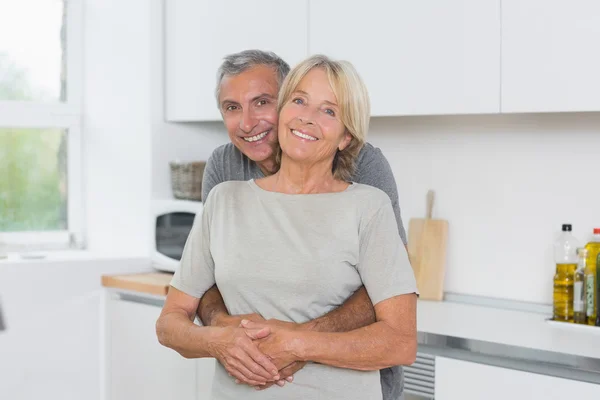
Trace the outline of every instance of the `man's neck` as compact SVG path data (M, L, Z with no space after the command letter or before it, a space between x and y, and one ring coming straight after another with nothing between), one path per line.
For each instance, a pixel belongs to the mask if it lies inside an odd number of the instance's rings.
M274 158L270 158L268 159L260 162L256 162L257 165L265 176L269 176L274 174L277 170L277 165Z

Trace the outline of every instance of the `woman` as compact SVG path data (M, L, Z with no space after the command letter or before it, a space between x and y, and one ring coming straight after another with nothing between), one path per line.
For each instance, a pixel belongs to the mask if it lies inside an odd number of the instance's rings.
M199 299L216 282L231 315L259 313L264 317L299 323L314 319L340 305L356 290L364 284L375 307L377 323L346 333L301 332L281 327L260 342L261 348L280 369L295 361L309 361L308 365L294 376L294 384L262 391L236 384L222 365L217 363L213 388L213 399L382 399L378 369L412 363L416 355L416 285L406 252L399 236L389 197L384 192L369 186L349 182L355 159L365 140L369 118L369 100L364 85L350 63L332 61L322 56L314 56L301 63L290 72L282 86L278 104L279 118L280 167L277 173L266 178L244 182L225 182L215 187L206 200L202 217L197 220L188 240L181 265L171 283L173 287ZM211 356L210 339L206 338L207 356ZM218 328L206 327L208 336ZM244 324L256 332L261 327Z

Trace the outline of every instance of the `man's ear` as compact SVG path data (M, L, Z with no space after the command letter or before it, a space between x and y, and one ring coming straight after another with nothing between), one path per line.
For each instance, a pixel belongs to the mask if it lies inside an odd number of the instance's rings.
M351 134L347 131L346 132L344 136L338 147L339 151L343 151L351 142L353 138Z

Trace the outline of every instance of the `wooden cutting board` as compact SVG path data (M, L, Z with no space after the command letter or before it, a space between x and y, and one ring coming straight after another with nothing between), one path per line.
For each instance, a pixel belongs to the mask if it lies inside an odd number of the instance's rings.
M427 195L427 213L426 218L414 218L409 221L408 249L411 262L420 294L420 299L427 300L435 300L439 301L443 300L445 272L446 266L447 245L448 233L448 221L441 219L433 219L432 216L434 201L434 192L430 190Z

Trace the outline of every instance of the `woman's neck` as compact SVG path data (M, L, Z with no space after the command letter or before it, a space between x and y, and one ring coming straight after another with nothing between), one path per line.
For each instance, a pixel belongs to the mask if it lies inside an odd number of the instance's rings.
M277 192L292 194L303 194L326 193L344 191L348 186L349 183L335 179L331 170L331 165L318 164L306 165L288 161L284 156L279 171L270 177L265 179L265 189Z

